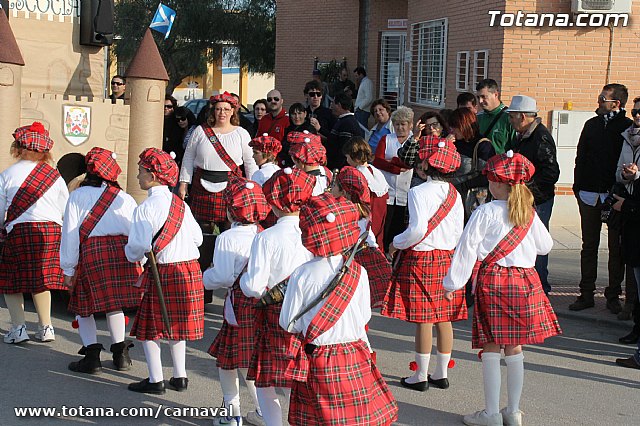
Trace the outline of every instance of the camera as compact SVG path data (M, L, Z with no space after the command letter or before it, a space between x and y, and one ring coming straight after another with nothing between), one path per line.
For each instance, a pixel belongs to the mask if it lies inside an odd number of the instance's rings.
M625 187L621 184L617 183L613 185L603 203L600 214L600 218L602 223L607 223L610 221L613 214L613 206L617 201L614 195L619 196L626 199L629 195Z

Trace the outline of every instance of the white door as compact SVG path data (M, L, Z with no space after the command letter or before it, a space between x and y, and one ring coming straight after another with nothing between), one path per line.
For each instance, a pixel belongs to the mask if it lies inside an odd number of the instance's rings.
M381 39L380 83L380 96L389 102L393 110L399 105L403 105L404 101L404 59L405 53L406 33L402 32L383 32Z

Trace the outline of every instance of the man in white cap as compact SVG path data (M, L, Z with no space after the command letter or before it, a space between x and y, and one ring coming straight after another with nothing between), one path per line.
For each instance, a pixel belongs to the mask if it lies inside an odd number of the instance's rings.
M538 109L535 99L522 95L517 95L512 98L511 104L507 110L510 124L517 131L517 136L507 148L519 153L533 163L535 171L528 185L534 196L535 207L538 215L548 230L554 201L555 185L559 178L560 172L557 160L556 147L554 140L550 132L541 122L541 118L537 116ZM551 288L548 282L548 255L537 257L535 267L540 277L544 291L548 294Z

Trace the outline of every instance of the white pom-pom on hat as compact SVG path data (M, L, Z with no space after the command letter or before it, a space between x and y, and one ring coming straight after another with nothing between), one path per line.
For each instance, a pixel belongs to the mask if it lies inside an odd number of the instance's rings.
M171 158L175 160L176 156L176 153L173 151L172 151L168 154L172 157Z
M442 141L438 143L438 147L440 148L444 148L445 146L445 142Z
M292 169L289 167L283 169L283 172L288 175L292 174Z
M111 158L115 160L117 159L117 154L114 152L111 153Z
M509 150L506 152L506 156L509 158L513 158L514 154L515 153L511 150Z
M263 133L262 136L265 137L269 136L269 134L267 133Z
M304 141L305 143L309 143L311 141L310 138L305 138Z
M247 182L245 185L246 188L249 189L253 189L254 187L254 183L252 182Z
M326 218L327 222L331 223L335 222L336 218L336 216L332 213L328 213L326 216Z
M309 134L309 131L307 130L303 130L303 134Z

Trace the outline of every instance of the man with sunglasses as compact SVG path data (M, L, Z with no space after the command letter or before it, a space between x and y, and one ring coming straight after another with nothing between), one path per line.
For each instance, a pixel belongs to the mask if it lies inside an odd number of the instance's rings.
M267 97L267 107L268 113L260 119L257 134L262 136L266 133L279 141L283 140L286 128L289 126L289 118L284 109L283 108L283 99L281 93L275 89L268 92Z
M116 99L125 99L126 80L122 75L116 74L111 80L111 95L108 97L112 100L112 104L116 104Z
M628 98L627 88L621 84L606 84L598 97L597 116L590 119L585 123L578 142L575 162L573 190L577 198L580 213L582 238L580 295L574 303L568 306L570 310L578 311L594 307L594 295L596 288L599 243L602 224L601 219L601 211L605 200L616 179L616 169L623 142L622 132L631 125L632 120L626 116L624 108ZM624 263L621 255L620 238L620 217L617 215L608 222L608 241L609 257L608 261L609 285L603 292L607 300L606 307L613 313L618 314L622 309L619 297L622 293L621 284L624 278ZM634 279L628 275L626 279Z
M307 106L306 110L307 114L307 120L324 139L328 138L334 123L333 115L330 109L323 106L323 93L321 83L316 80L312 80L305 83L304 92L307 102Z

